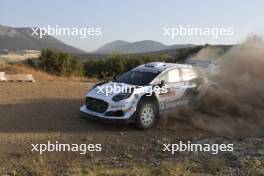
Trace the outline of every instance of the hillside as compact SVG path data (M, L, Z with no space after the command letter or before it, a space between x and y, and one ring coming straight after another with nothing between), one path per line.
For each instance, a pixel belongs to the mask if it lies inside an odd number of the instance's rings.
M29 28L18 28L3 26L0 25L0 51L2 51L6 49L10 51L23 50L40 50L48 48L55 48L68 53L83 53L85 52L81 50L66 44L55 38L47 35L42 38L40 38L37 36L31 35L33 29Z
M116 52L126 54L145 53L149 52L160 51L170 49L176 49L190 47L195 45L187 44L180 45L182 44L176 45L166 45L160 42L155 41L151 40L145 40L134 42L129 42L120 40L116 40L116 41L111 42L104 45L95 51L94 52L94 53L101 54L110 54L114 52Z
M113 52L114 51L118 50L118 49L130 44L131 43L121 40L117 40L106 44L102 46L94 52L97 53L104 54Z

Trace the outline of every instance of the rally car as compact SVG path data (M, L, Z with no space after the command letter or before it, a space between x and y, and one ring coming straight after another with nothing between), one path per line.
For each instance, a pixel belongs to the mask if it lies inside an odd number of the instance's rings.
M87 117L105 121L124 122L128 123L131 122L135 122L140 129L148 129L154 126L160 117L161 113L169 109L184 105L193 105L204 95L206 90L209 85L209 81L204 75L200 74L193 69L192 65L158 62L153 62L141 65L129 71L116 79L112 81L100 83L91 88L86 95L85 101L86 103L79 110Z

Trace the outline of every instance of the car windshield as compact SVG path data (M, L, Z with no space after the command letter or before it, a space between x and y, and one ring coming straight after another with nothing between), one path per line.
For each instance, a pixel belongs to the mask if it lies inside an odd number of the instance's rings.
M142 86L147 85L161 72L157 72L143 71L133 71L133 70L124 74L116 80L113 82L124 83L134 85Z

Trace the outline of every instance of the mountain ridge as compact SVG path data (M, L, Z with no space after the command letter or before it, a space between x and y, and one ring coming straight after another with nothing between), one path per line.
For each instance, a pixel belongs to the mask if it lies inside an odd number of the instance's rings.
M86 53L80 49L74 47L64 43L54 37L47 35L43 36L43 38L39 38L38 36L31 35L32 31L33 30L29 27L11 27L0 25L0 51L4 50L6 49L11 51L22 50L40 50L50 48L55 48L68 53Z
M192 44L180 44L170 45L166 45L160 42L152 40L144 40L133 42L129 42L122 40L117 40L110 42L100 47L92 53L103 54L110 54L115 52L120 53L126 54L145 53L149 52L160 51L170 49L176 49L190 47L195 46Z

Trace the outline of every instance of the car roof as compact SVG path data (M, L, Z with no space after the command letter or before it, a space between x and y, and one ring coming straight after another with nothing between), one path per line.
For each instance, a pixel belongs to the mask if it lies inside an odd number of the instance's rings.
M182 64L171 63L159 62L149 62L151 63L147 63L139 66L133 69L135 71L141 71L158 72L162 72L168 69L173 68L192 68L192 65Z

